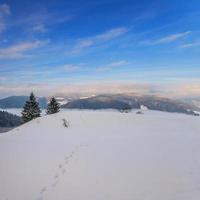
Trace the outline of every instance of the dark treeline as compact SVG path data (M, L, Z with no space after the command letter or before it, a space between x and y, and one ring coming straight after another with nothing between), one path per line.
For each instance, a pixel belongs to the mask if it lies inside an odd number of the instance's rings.
M20 126L18 125L22 124L22 120L21 117L14 115L5 111L0 111L0 127L11 127Z
M22 117L9 113L5 111L0 111L0 127L6 127L4 128L11 127L15 127L20 125L31 120L41 116L41 110L38 102L36 99L34 94L32 93L31 93L28 100L25 103L22 112ZM52 97L49 102L48 104L46 113L49 114L53 114L59 112L59 110L60 108L58 103L54 97Z

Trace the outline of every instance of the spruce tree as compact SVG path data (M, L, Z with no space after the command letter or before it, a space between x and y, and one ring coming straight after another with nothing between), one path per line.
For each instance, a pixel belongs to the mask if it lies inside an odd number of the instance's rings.
M50 100L49 104L48 102L47 110L47 114L53 114L59 112L60 107L59 104L53 96Z
M35 97L33 93L33 91L30 95L29 100L27 100L23 108L22 114L22 118L24 122L27 122L35 118L40 117L41 111L39 107L39 103L37 102Z

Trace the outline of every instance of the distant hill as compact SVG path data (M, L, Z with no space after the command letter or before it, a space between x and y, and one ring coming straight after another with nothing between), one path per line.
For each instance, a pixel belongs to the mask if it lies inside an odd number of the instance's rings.
M27 100L28 100L29 97L27 96L12 96L2 99L0 99L0 108L5 108L3 109L10 108L22 108ZM46 108L47 106L47 100L44 98L39 98L37 99L41 108Z
M11 127L20 126L18 125L22 124L22 120L21 117L14 115L5 111L0 111L0 127Z
M127 109L131 108L134 109L139 109L142 105L146 107L151 110L155 110L171 112L183 113L188 114L195 115L194 111L198 111L200 109L199 108L189 104L179 101L169 99L146 95L142 96L130 94L117 94L113 95L100 95L83 99L73 100L62 106L62 108L77 109L107 109L111 108L116 109Z
M131 109L131 106L127 103L122 101L116 100L118 99L113 99L107 96L99 96L95 97L87 98L82 99L74 100L62 106L62 108L66 108L87 109L95 109L93 110L100 109L119 109L117 110L126 109Z

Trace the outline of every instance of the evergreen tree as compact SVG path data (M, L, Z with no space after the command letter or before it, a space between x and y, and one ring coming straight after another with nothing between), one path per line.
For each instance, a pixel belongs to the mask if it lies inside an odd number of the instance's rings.
M47 114L53 114L59 112L60 107L59 104L53 96L50 100L49 104L48 102L47 110Z
M37 102L35 97L33 93L31 93L29 99L30 100L27 100L23 108L22 114L22 118L24 122L27 122L35 118L40 117L41 111L39 107L39 103Z

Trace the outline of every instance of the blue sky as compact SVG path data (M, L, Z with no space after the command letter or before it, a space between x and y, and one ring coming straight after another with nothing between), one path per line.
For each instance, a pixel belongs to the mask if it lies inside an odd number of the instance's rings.
M48 91L55 91L59 89L64 92L78 90L81 86L90 87L94 92L94 85L105 88L123 85L122 92L129 84L131 90L148 87L148 90L164 90L171 94L189 95L200 96L200 1L196 0L185 1L179 0L91 0L76 0L70 1L42 0L38 1L26 0L9 0L0 2L0 90L1 96L13 94L23 94L35 90L40 94L48 95Z

